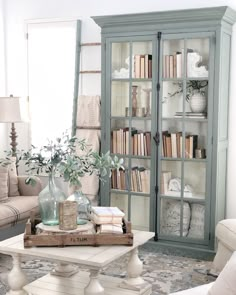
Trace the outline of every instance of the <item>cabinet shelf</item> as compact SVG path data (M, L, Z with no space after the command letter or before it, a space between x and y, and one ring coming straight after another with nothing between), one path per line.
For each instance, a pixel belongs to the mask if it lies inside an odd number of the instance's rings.
M130 120L128 119L135 120L145 120L143 121L151 120L151 117L150 116L146 117L140 117L134 116L136 117L132 116L133 117L125 116L111 116L110 119L115 120Z
M184 116L186 117L182 116L183 117L177 116L179 117L162 117L163 122L164 120L169 121L167 120L174 121L183 121L198 122L207 122L208 120L207 118L203 118L191 117L187 116L189 117Z
M163 199L180 200L181 202L181 200L192 203L196 203L205 204L205 196L203 195L194 195L194 193L192 197L188 197L176 196L165 194L167 195L161 195L159 196Z
M150 197L150 194L149 193L139 192L124 190L111 189L111 193L120 194L126 195L128 194L133 195Z
M128 158L133 159L140 159L147 160L151 160L151 156L144 156L134 155L128 154L130 155L124 154L115 154L111 153L111 156L118 155L116 156L121 157L125 159L127 158L128 160Z
M114 82L128 82L132 81L133 82L149 82L153 80L150 78L112 78L111 81Z
M164 82L176 82L191 81L208 81L209 79L209 77L188 77L178 78L174 77L176 78L162 78L161 80Z
M180 157L182 158L166 157L161 157L160 159L163 161L177 161L182 162L180 161L191 162L203 162L203 163L207 162L207 158L200 159L194 158L188 159L190 158L184 158Z

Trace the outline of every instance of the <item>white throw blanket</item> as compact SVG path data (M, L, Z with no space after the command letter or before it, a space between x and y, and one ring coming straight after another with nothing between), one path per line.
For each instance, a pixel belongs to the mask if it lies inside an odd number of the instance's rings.
M82 95L78 97L77 114L77 120L76 124L78 128L81 127L85 127L87 128L92 127L100 127L101 123L100 114L100 107L101 101L100 96L90 96Z
M100 143L101 131L99 130L100 126L100 107L101 101L100 96L90 96L82 95L78 97L77 115L77 119L76 126L77 124L76 136L80 139L85 139L90 149L99 153L100 149ZM97 175L93 174L94 175L82 177L80 180L82 185L82 192L87 195L90 199L94 201L98 193L99 189L99 179ZM77 152L78 155L82 155L84 153L78 149Z

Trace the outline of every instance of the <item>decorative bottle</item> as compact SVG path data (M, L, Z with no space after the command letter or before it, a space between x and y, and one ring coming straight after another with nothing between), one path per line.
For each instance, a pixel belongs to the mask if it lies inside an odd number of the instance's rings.
M60 224L59 223L59 202L63 202L66 198L65 194L56 186L55 182L54 173L50 173L48 183L46 187L39 193L39 205L40 215L42 220L42 224L51 226Z

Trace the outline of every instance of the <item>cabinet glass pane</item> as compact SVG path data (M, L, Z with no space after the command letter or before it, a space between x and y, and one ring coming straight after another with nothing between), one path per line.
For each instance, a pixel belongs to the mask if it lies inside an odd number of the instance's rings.
M126 214L125 215L126 219L128 219L128 195L124 194L120 194L112 193L110 195L110 206L113 207L117 207Z
M132 122L131 143L131 154L132 154L136 156L150 156L151 154L151 121L149 120L143 120L134 119Z
M122 81L123 82L118 81L114 81L112 82L111 95L111 116L120 116L122 117L126 116L126 111L129 107L129 83Z
M145 193L149 194L150 192L150 167L151 163L150 160L136 159L132 159L131 164L130 178L131 188L130 186L131 191L136 192Z
M181 197L181 190L182 186L181 182L182 174L181 162L173 161L161 161L161 178L160 189L161 195L163 195L175 197Z
M132 47L133 53L134 65L134 69L132 75L133 78L138 78L136 79L143 78L148 79L152 78L152 43L150 42L134 42L132 43L133 49Z
M190 204L191 216L188 234L187 237L187 238L196 239L204 239L205 227L205 205L197 203L191 202Z
M163 59L162 57L163 63L162 62L163 72L163 78L167 79L172 78L182 78L184 73L183 69L184 69L183 63L184 59L183 60L184 52L184 40L178 39L174 40L165 40L163 46Z
M112 78L122 79L131 77L130 76L130 64L131 66L130 59L130 43L128 42L121 42L119 43L113 43L112 46Z
M195 162L189 161L184 163L184 197L187 198L192 198L196 199L203 200L205 199L206 185L206 163L204 162Z
M161 210L160 229L160 233L163 235L171 236L186 237L188 234L189 227L190 221L190 213L191 215L190 209L191 211L190 206L188 202L184 202L180 200L168 199L161 199Z
M130 181L128 173L128 160L126 159L124 159L124 163L123 165L125 169L116 170L118 169L116 169L112 170L111 177L111 189L116 190L120 190L125 191L123 190L129 191Z
M163 120L162 123L162 142L162 157L174 158L178 158L182 157L183 150L183 146L182 142L183 142L182 136L183 132L182 133L183 127L183 122L179 120Z
M136 196L131 196L131 218L132 228L138 230L144 230L148 231L149 229L149 225L150 199L149 197L138 196L134 195Z
M163 83L162 104L162 117L174 117L178 114L182 114L183 112L183 83L181 82L164 81Z
M190 39L186 40L187 64L187 77L208 77L209 55L209 38L199 38L195 39Z
M186 129L184 146L185 152L185 158L190 159L202 159L206 158L207 152L207 139L208 141L207 132L207 121L201 120L203 121L194 118L185 122L185 129Z
M129 148L130 144L129 139L129 124L128 120L116 119L111 119L111 136L110 149L112 153L117 154L129 154Z
M132 116L135 117L150 117L151 115L151 107L152 109L151 100L152 92L151 83L149 82L134 82L132 83L131 96Z

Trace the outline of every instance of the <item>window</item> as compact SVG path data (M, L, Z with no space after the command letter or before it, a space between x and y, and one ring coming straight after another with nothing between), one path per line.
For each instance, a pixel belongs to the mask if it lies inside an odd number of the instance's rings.
M75 68L76 50L76 37L77 21L67 21L63 22L54 22L27 24L28 38L28 89L30 106L31 122L31 143L36 146L41 146L48 139L53 139L59 136L66 130L71 130L72 126L73 103L74 95Z

